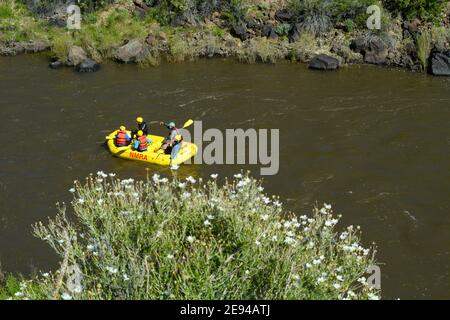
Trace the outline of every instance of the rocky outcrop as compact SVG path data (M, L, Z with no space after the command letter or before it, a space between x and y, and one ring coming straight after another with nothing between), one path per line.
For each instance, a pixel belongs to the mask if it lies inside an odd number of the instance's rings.
M433 75L438 76L450 76L450 50L443 51L433 50L430 55L429 59L429 63L428 72Z
M145 47L143 41L139 39L133 39L126 44L120 47L114 52L113 57L116 61L123 63L133 63L139 61L142 57L145 52Z
M76 65L75 69L77 72L84 73L88 73L95 72L99 70L100 66L97 62L91 59L87 59L83 61L80 64Z
M364 62L371 64L376 64L380 65L385 63L388 56L388 49L389 47L385 40L378 36L372 36L368 37L364 36L360 36L352 41L350 45L351 49L356 52L361 53L364 57Z
M69 50L69 51L66 64L68 66L76 66L82 62L83 61L87 59L87 55L86 53L81 47L77 46L72 46Z
M323 54L321 54L316 56L310 61L309 66L310 69L323 70L336 70L339 66L339 62L336 58Z
M42 40L34 40L36 41L22 42L12 42L8 43L0 44L0 55L16 55L26 53L36 53L46 51L50 48L50 44L46 41Z
M238 38L243 41L247 40L249 37L249 35L247 31L247 26L243 23L237 23L239 24L234 24L231 28L230 32L232 36Z

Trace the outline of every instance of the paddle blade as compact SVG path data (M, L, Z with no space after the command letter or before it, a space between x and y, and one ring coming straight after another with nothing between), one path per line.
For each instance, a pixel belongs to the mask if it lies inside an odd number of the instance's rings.
M192 125L194 122L192 119L189 119L183 126L183 128L186 128Z

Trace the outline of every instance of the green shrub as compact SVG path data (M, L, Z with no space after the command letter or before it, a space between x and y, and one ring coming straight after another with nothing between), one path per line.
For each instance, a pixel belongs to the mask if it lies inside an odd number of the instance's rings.
M351 19L346 19L344 22L344 28L346 32L352 32L354 30L355 24L353 20Z
M76 182L72 204L75 223L66 218L66 207L60 206L58 215L46 224L39 223L34 226L35 235L46 241L62 259L61 268L56 272L45 274L22 284L22 296L13 298L31 298L50 297L68 299L359 299L378 298L378 292L363 277L369 265L373 264L373 251L361 246L358 228L349 227L340 233L335 230L339 219L328 204L311 215L298 217L284 210L278 198L266 196L259 182L244 175L236 175L236 180L219 186L215 179L204 181L190 177L182 181L162 178L156 174L148 181L118 180L99 171L96 176L90 176L84 185Z
M275 27L275 32L276 32L278 36L283 37L287 37L289 33L291 26L287 23L282 23L284 24L279 24L279 25Z
M20 288L21 290L20 284L21 280L17 277L11 274L5 275L0 269L0 300L5 300L12 297L20 297L21 293L20 292Z
M447 1L441 0L385 0L384 3L386 7L392 11L402 13L405 18L408 19L418 18L422 20L433 21L437 21L441 20L441 14L443 10L447 4Z
M447 44L450 42L450 29L449 27L439 26L441 27L434 26L431 30L431 37L436 46L442 48Z
M428 66L428 59L430 54L431 48L431 36L429 32L427 31L422 31L417 37L417 54L423 70L426 70Z

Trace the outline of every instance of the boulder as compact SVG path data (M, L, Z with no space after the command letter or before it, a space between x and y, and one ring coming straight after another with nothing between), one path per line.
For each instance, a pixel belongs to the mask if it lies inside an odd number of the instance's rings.
M362 37L358 37L352 40L350 44L350 48L354 51L358 53L364 54L367 49L367 42L365 38L365 37L360 36Z
M95 72L99 70L100 66L97 62L91 59L86 59L76 66L75 69L78 72L82 73L86 73Z
M243 23L238 23L240 24L235 24L232 26L230 31L231 35L243 41L247 40L248 38L247 28L245 24Z
M292 25L292 26L289 32L288 37L289 38L289 42L295 42L299 40L302 32L301 26L302 25L297 23L297 24Z
M335 58L324 54L320 54L312 58L312 59L309 64L309 68L311 69L322 70L336 70L339 66L339 61Z
M361 36L351 41L350 48L354 51L363 54L365 62L371 64L383 64L386 62L388 55L388 44L381 37L377 36L373 36L367 37Z
M438 76L450 76L450 50L443 51L433 50L430 55L429 59L429 63L428 72L433 75Z
M366 63L373 64L384 64L388 55L388 47L386 43L379 37L374 37L369 40L368 45L368 49L365 54L364 56L364 60Z
M144 52L144 46L143 42L139 39L133 39L126 44L120 47L114 52L113 57L116 61L124 63L130 63L138 61L142 56Z
M291 21L293 17L293 13L290 10L286 9L282 9L275 12L275 19L282 22L289 22Z
M87 59L87 57L86 53L81 47L77 46L72 46L69 50L69 51L66 64L69 66L75 66L79 64L83 61Z
M262 29L261 35L268 38L272 39L276 39L278 36L275 30L275 29L272 24L268 23L269 24L265 24Z

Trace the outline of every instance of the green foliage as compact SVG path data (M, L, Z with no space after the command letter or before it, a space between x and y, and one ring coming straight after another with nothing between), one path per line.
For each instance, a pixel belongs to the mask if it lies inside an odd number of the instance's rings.
M288 0L288 8L293 12L295 17L301 24L303 31L313 34L317 36L327 31L335 24L341 22L347 27L349 27L349 20L366 21L367 17L366 10L371 4L378 4L378 1L372 0L333 0L329 1L317 0ZM355 25L351 26L352 30Z
M373 251L361 247L359 231L350 226L341 233L335 230L338 219L329 205L314 210L313 215L299 217L284 211L277 197L270 198L263 193L259 182L244 175L236 175L236 180L219 186L215 180L203 181L190 177L182 181L176 180L170 181L155 174L149 181L118 180L100 172L86 180L86 184L76 183L72 205L76 222L66 219L65 207L60 207L58 215L46 224L39 223L34 226L35 235L48 243L62 259L60 270L40 276L22 285L23 296L13 297L35 299L49 297L68 299L376 299L378 292L369 286L363 277L368 266L373 264Z
M443 10L447 4L447 1L441 0L386 0L382 2L384 2L386 7L394 12L398 12L402 13L405 18L408 19L418 18L422 20L431 21L436 21L441 19L441 14Z
M353 20L351 19L346 19L344 22L344 30L347 32L352 32L354 30L355 26L355 24Z
M428 66L428 60L431 49L431 36L429 32L427 31L423 31L418 35L417 40L417 54L423 70L426 70Z
M0 300L5 300L11 297L16 296L16 293L20 292L20 283L20 279L17 277L11 274L6 275L2 272L0 270Z
M439 26L433 26L431 30L431 37L436 46L442 48L447 44L450 42L450 29L449 27Z
M279 25L275 27L275 32L276 32L278 36L283 37L287 37L289 33L291 26L287 23L282 23L284 24L279 24Z

